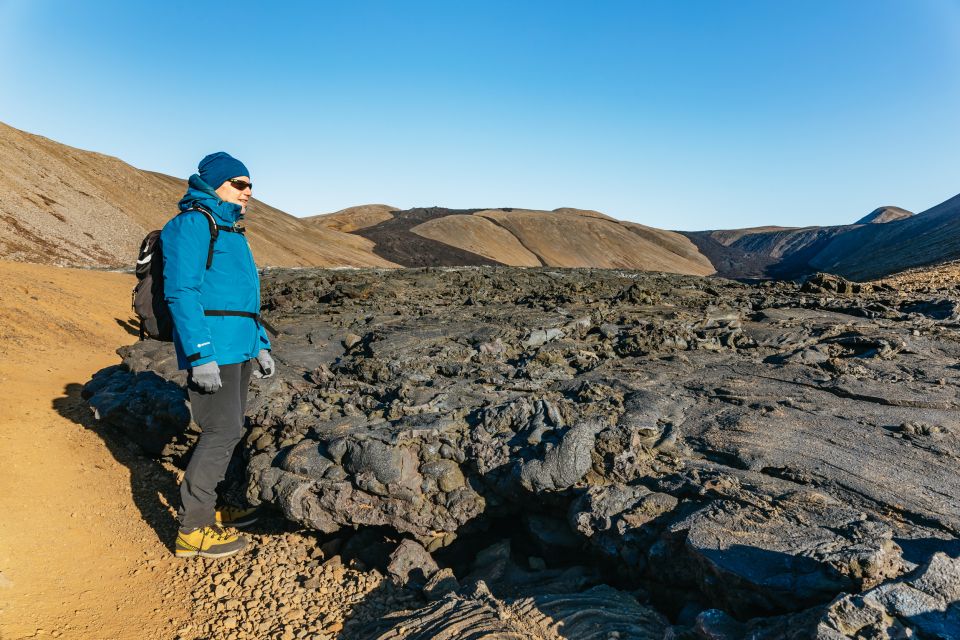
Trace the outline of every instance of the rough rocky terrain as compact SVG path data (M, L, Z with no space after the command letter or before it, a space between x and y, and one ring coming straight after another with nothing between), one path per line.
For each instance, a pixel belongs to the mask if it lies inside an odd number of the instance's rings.
M93 640L237 637L254 629L254 637L323 637L322 630L333 636L348 614L357 621L406 607L409 594L383 582L383 575L340 562L338 538L319 539L279 516L266 517L250 530L255 546L249 558L228 562L185 562L172 556L176 525L171 508L176 504L179 469L150 456L123 434L97 422L80 396L82 384L92 372L117 362L116 347L137 341L128 304L133 275L0 261L0 331L6 355L0 362L0 379L7 397L0 418L0 510L0 639L53 638L64 640ZM230 629L229 614L239 603L244 606L235 629ZM299 613L317 618L312 625L303 625Z
M336 630L342 638L960 638L960 505L958 385L960 294L952 281L857 284L820 274L801 283L746 285L720 279L609 270L473 268L348 271L272 270L264 276L264 310L281 334L274 341L279 376L253 383L250 426L223 490L228 500L253 503L304 530L282 539L265 531L256 549L223 565L223 578L211 577L212 600L197 610L199 627L181 629L182 637L307 637ZM123 364L98 371L82 390L103 429L128 437L173 470L181 466L195 434L170 345L147 341L121 349ZM327 562L348 564L354 603L318 620L315 589L330 589ZM264 613L265 582L243 578L253 564L271 568L270 580L289 586L282 603Z

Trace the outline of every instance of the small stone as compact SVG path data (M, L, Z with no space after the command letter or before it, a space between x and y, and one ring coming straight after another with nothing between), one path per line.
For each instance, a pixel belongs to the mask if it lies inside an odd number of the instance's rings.
M335 538L319 546L324 558L331 558L339 553L343 543L343 538Z
M387 569L396 585L405 585L411 583L422 585L438 571L439 567L424 547L415 541L407 539L402 541L391 555L389 564Z

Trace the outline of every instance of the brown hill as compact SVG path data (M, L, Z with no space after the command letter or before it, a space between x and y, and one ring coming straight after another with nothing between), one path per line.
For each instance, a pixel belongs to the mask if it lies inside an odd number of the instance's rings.
M385 219L372 225L370 212L363 207L312 218L315 223L328 224L332 218L339 229L347 229L374 242L374 252L384 259L410 267L423 266L494 265L620 268L706 275L714 273L714 268L689 239L678 233L656 229L633 223L619 221L596 211L562 208L551 211L512 209L455 210L436 207L373 213Z
M306 222L319 225L330 229L347 233L374 225L392 218L391 212L396 211L396 207L380 204L369 204L346 208L336 212L301 218Z
M545 266L576 267L625 268L702 275L708 275L715 271L709 261L697 251L695 246L679 234L583 213L567 209L551 212L527 210L484 210L476 214L491 219L515 236L526 249L537 256Z
M571 213L577 215L616 221L616 219L610 216L594 210L588 210L565 207L553 209L554 213Z
M487 218L477 215L454 214L440 218L432 219L411 228L411 232L491 259L505 265L526 266L541 266L542 262L537 255L528 250L512 233Z
M0 124L0 247L0 257L9 260L71 266L111 267L132 265L141 239L149 230L159 228L176 212L176 205L185 190L185 180L137 169L113 157L74 148ZM247 215L248 237L259 264L279 266L395 266L372 253L370 240L308 223L257 200L252 200Z

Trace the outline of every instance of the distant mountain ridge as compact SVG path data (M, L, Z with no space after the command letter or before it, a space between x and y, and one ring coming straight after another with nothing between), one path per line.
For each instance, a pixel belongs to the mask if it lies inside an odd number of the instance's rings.
M856 222L855 224L885 223L907 218L913 216L913 213L899 207L889 206L885 206L876 209Z
M915 214L898 207L880 207L851 225L797 228L769 228L684 232L717 269L718 275L733 278L758 278L793 279L818 271L833 273L854 280L869 280L920 267L936 265L960 258L960 194L919 214Z
M697 275L710 275L715 271L709 260L699 252L694 244L681 234L614 219L596 211L565 208L548 211L507 208L458 210L436 207L387 212L370 205L304 219L322 226L341 229L352 228L350 232L373 241L373 253L384 259L410 267L427 266L488 265L619 268L670 272Z
M960 194L918 215L894 206L879 207L853 224L805 228L765 227L687 232L668 231L616 219L597 211L567 207L550 211L507 208L447 209L438 206L403 210L384 204L363 205L301 219L253 199L245 222L251 246L260 266L397 267L495 265L633 269L736 278L794 279L822 270L856 280L873 279L908 270L960 259ZM161 227L173 214L186 185L183 179L135 168L110 156L78 149L0 124L0 259L69 266L130 267L140 241L149 230Z

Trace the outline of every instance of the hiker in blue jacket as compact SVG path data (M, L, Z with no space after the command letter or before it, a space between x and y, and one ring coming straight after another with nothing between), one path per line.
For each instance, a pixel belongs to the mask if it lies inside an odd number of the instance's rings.
M270 354L271 345L260 319L260 287L257 269L241 223L253 188L246 166L223 151L206 156L199 164L199 173L189 177L188 189L179 203L180 212L165 225L162 232L164 291L174 324L174 341L179 368L188 370L188 390L193 418L202 431L181 483L180 525L175 547L176 556L224 557L240 551L246 544L245 538L223 527L243 526L255 520L251 510L222 507L218 509L216 487L223 478L235 448L243 434L247 392L251 375L270 378L276 369ZM214 243L210 243L214 224L217 230Z

